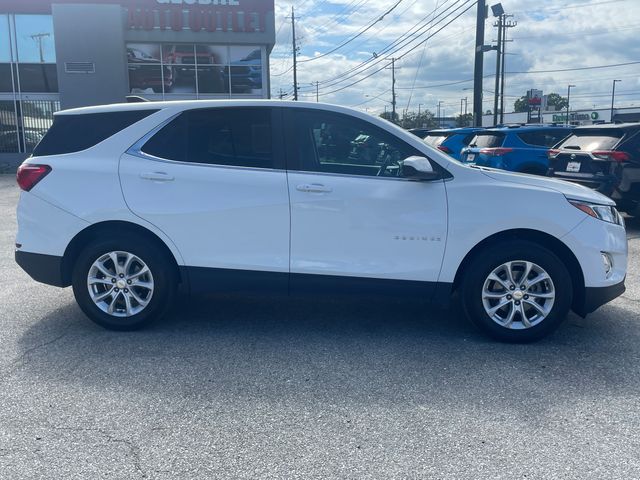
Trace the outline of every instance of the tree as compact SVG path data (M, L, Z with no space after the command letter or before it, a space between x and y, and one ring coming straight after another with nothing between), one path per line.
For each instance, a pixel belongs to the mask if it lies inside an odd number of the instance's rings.
M560 95L556 93L551 93L547 95L547 109L552 109L549 107L555 107L554 110L562 110L567 108L568 102L567 98ZM527 98L525 95L515 101L514 106L514 112L527 112L529 109Z
M403 117L402 122L402 126L407 129L412 128L432 128L437 127L437 122L432 112L428 110L422 110L419 115L415 112L407 112Z
M471 126L473 119L473 114L469 113L465 114L456 116L456 126L459 127L466 127Z
M393 117L393 113L390 111L385 111L379 115L380 117L393 123L398 123L399 117L397 113L396 114L394 119Z

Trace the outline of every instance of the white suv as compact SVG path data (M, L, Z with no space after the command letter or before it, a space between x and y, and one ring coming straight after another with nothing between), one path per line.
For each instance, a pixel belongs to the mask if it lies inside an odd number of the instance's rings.
M167 312L178 287L187 291L261 291L289 293L331 291L405 295L445 305L457 289L466 315L491 336L508 341L532 341L552 331L572 309L583 316L623 293L628 249L623 221L611 200L584 187L555 180L463 165L387 121L342 107L311 103L273 101L198 101L194 102L138 103L75 109L58 113L51 129L18 171L18 182L23 191L19 203L16 260L35 280L62 287L72 285L78 303L87 316L107 329L135 329Z

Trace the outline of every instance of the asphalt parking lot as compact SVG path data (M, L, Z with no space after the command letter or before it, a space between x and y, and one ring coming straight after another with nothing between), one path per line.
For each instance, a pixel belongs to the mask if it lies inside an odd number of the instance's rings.
M150 329L132 333L108 333L85 319L69 291L37 284L14 264L15 205L19 193L12 176L0 177L0 479L67 478L350 478L354 479L429 478L581 478L640 478L640 220L627 219L630 255L626 294L585 319L572 315L554 336L533 345L505 345L488 340L452 312L428 313L420 303L370 299L286 299L223 297L184 299L173 316Z

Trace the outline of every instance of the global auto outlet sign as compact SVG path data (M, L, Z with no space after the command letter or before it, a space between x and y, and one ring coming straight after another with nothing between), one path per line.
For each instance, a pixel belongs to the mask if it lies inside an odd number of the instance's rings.
M155 30L153 29L180 31L187 29L194 31L251 32L264 32L266 28L267 13L273 12L273 0L155 0L153 4L143 1L133 1L127 7L127 18L128 28L132 29Z

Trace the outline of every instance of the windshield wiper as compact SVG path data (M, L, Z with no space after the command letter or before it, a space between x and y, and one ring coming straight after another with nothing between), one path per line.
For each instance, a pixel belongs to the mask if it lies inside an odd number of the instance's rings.
M566 149L577 150L581 150L580 146L574 145L570 145L572 146L565 146L562 148Z

